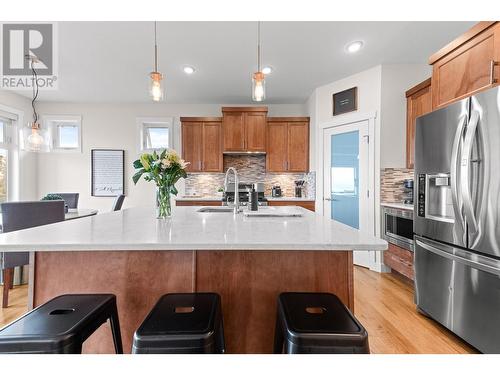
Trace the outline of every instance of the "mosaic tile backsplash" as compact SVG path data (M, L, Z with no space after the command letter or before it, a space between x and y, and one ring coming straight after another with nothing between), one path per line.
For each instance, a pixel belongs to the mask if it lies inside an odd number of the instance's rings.
M404 192L403 183L405 179L414 179L414 169L398 168L386 168L381 171L381 202L396 202L400 203L404 200L403 196Z
M266 191L265 194L270 197L273 184L279 184L282 189L282 195L285 197L294 197L294 180L305 179L306 181L304 191L304 196L308 198L314 199L315 195L315 172L305 173L288 173L284 174L276 173L266 173L265 162L265 155L224 155L224 170L232 166L237 170L240 182L264 182ZM185 195L214 196L219 186L223 186L225 173L190 173L185 181Z

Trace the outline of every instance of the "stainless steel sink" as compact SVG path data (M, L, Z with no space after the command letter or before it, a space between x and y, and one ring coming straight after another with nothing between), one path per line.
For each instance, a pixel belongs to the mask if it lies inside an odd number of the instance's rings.
M226 213L233 212L233 208L227 207L203 207L198 210L197 211L197 212L206 213Z

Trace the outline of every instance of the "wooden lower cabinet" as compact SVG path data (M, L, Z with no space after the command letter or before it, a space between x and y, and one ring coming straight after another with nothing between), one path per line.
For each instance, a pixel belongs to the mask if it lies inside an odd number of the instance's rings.
M389 243L388 248L384 253L384 264L391 268L392 270L397 272L411 280L414 280L413 259L413 252L400 247L393 244Z
M315 201L268 201L268 205L271 206L299 206L307 209L314 212L315 210Z
M222 206L222 201L220 200L209 201L203 200L198 201L190 200L189 201L177 200L176 202L176 206Z

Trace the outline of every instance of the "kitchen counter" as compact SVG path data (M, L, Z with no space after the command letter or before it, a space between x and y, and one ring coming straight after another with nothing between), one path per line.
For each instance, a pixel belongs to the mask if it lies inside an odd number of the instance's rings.
M277 297L283 291L331 292L337 295L348 308L354 311L353 251L386 250L387 242L331 220L299 207L293 207L302 213L303 217L246 217L241 214L196 212L200 207L175 207L172 219L156 220L155 209L140 207L8 233L0 235L0 251L31 251L29 301L34 308L59 295L69 293L113 293L117 298L119 318L125 352L130 352L134 332L159 298L166 293L214 292L221 295L227 353L272 353ZM104 324L85 342L84 351L95 353L113 353L113 345L108 325ZM270 206L270 210L291 209Z
M0 235L0 251L65 251L148 250L290 250L385 250L387 245L385 241L362 233L350 227L315 214L297 206L304 216L293 218L250 218L240 214L235 216L231 213L198 213L199 207L175 207L172 218L168 220L157 220L154 209L137 207L71 221L62 222Z
M184 201L188 202L193 201L222 201L222 197L220 196L183 196L179 197L176 197L175 200L178 201Z
M312 198L300 197L302 198L292 197L276 197L266 196L265 198L269 201L291 201L291 202L295 201L300 202L313 202L316 200Z
M393 208L408 210L414 211L414 207L413 205L395 202L382 202L381 205L382 206Z

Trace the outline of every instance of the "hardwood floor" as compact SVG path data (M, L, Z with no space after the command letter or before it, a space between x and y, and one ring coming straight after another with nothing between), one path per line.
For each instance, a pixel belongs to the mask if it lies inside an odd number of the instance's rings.
M27 311L27 305L28 285L23 285L21 286L15 286L9 293L9 308L0 308L0 328L16 319L22 315ZM4 286L0 285L0 295L3 291L3 287Z
M393 274L381 274L359 267L355 267L354 274L355 315L365 327L369 333L370 347L372 353L424 353L428 354L433 353L478 353L475 349L470 346L434 321L418 313L413 302L413 287L400 277ZM27 286L20 286L11 291L10 297L11 305L6 309L0 309L0 328L22 315L26 311L27 295Z
M477 353L477 351L459 338L434 321L417 312L413 300L413 287L401 277L393 274L380 274L361 267L356 266L354 273L355 315L368 331L371 352L388 354L393 353L420 354L432 354Z

